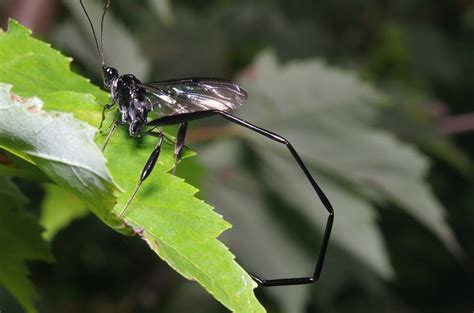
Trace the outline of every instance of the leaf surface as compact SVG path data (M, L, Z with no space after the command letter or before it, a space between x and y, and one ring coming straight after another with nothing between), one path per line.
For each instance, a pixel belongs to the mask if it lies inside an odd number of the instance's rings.
M106 103L108 95L78 75L70 72L68 59L44 43L30 37L28 30L14 22L10 22L8 33L0 33L0 80L13 85L15 92L22 96L36 96L43 100L45 109L69 113L47 112L40 110L41 101L34 98L25 100L11 94L6 86L2 86L3 97L0 121L0 145L36 165L60 186L74 193L100 218L109 226L120 232L139 235L161 257L186 278L196 280L216 298L233 312L265 312L264 308L257 301L253 292L256 285L247 273L235 262L234 257L223 244L215 238L231 226L208 205L194 197L197 189L185 183L182 179L167 173L173 166L173 146L165 142L153 173L146 181L124 217L117 217L134 189L142 169L156 142L156 138L131 139L125 130L119 130L112 138L106 150L107 168L103 157L92 138L96 130L85 122L95 125L100 123L101 109L100 104ZM193 155L188 151L185 156Z
M40 168L48 177L58 184L74 192L101 218L105 221L112 221L113 217L108 212L115 202L114 191L115 187L105 165L105 159L93 140L95 129L91 126L66 113L47 113L42 110L42 102L37 98L32 98L25 100L11 93L9 85L0 84L0 146L12 153L26 160ZM114 223L118 223L117 218Z

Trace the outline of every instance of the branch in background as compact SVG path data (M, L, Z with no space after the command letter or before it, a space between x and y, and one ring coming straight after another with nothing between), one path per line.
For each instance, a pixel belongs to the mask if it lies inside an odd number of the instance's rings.
M425 113L433 118L438 126L438 130L441 134L449 136L452 135L457 135L474 131L474 113L468 113L456 115L450 115L449 108L446 104L441 102L437 102L430 106L430 110Z
M441 120L440 131L442 134L449 135L453 135L470 132L474 131L474 113L467 113L469 114L464 114L453 116L449 116L445 117Z
M57 0L16 0L11 2L10 6L7 9L8 17L14 18L14 19L31 29L35 35L43 35L48 33L52 26L57 4ZM7 24L4 20L2 24Z

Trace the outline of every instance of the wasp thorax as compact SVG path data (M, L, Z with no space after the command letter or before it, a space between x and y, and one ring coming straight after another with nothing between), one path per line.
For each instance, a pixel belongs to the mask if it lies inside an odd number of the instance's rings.
M113 81L119 77L119 73L118 72L115 68L103 66L103 70L102 74L103 76L104 84L106 88L110 88L111 85Z
M134 137L136 137L140 136L142 131L141 130L143 125L139 124L141 123L134 122L129 124L129 134Z

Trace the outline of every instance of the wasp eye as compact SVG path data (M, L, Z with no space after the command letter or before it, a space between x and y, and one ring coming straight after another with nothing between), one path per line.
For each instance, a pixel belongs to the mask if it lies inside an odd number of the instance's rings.
M105 67L104 65L103 70L103 77L104 83L106 86L110 86L110 85L114 79L116 79L119 75L117 70L111 67Z

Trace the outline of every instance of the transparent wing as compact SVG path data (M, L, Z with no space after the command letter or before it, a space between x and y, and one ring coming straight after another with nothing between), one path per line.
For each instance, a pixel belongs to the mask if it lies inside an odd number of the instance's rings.
M143 85L146 91L146 96L151 106L152 110L157 110L166 115L171 115L209 110L231 111L241 105L247 98L247 93L240 87L236 84L225 80L210 78L185 78L187 79L168 80L164 81L147 83Z

